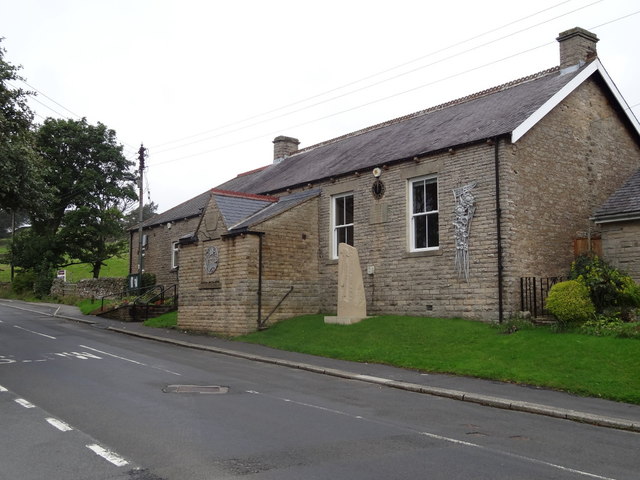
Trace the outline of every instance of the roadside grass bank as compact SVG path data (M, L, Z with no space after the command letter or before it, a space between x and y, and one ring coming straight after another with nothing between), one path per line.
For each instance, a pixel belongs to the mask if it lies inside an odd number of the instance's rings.
M469 320L388 316L374 317L350 326L324 324L324 315L310 315L279 322L267 330L233 338L238 341L260 344L279 349L352 361L385 364L422 371L455 374L495 380L533 385L560 390L583 396L589 396L640 404L640 341L636 339L593 336L570 332L556 333L549 327L520 328L509 334L496 326Z
M144 325L149 327L158 328L175 328L177 325L177 311L172 311L153 318L150 318L144 321Z
M177 311L172 311L153 318L150 318L144 321L144 325L148 327L159 328L175 328L177 325ZM90 299L85 299L76 303L83 314L87 315L101 308L101 301L93 301ZM106 304L112 304L116 302L109 302Z

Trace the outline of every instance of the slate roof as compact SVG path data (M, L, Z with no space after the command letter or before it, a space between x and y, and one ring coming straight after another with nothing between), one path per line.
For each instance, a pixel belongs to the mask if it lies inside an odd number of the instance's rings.
M456 100L376 125L300 150L282 161L241 174L209 191L145 222L144 226L176 220L200 213L213 191L241 192L251 194L270 194L355 172L403 161L444 150L510 134L513 143L523 135L578 85L593 74L598 74L622 108L626 104L597 58L592 62L562 70L557 67ZM247 228L255 223L246 223L245 219L270 206L242 200L237 196L219 201L227 227ZM621 109L640 138L640 124L627 107ZM276 203L270 207L273 211L285 205Z
M263 222L285 211L303 203L312 198L320 195L320 189L313 189L300 192L285 196L279 198L277 202L273 203L239 223L234 225L229 229L231 233L247 230L251 227Z
M594 213L593 220L597 223L603 223L615 221L620 221L640 219L640 169L630 177L624 185L611 195L601 207Z
M562 71L557 67L476 94L358 131L296 152L282 161L247 177L237 177L223 184L219 188L256 193L278 192L290 187L299 186L356 171L375 167L510 133L522 124L589 65L570 71Z
M214 195L216 203L223 217L225 225L228 228L253 215L277 201L277 197L271 197L237 193L238 192L223 191L215 189L210 192Z

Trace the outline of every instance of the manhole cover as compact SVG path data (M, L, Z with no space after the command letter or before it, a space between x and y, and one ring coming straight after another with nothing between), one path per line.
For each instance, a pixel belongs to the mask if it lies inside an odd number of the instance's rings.
M229 387L223 386L213 386L191 385L169 385L161 390L165 393L189 393L212 394L223 394L229 392Z

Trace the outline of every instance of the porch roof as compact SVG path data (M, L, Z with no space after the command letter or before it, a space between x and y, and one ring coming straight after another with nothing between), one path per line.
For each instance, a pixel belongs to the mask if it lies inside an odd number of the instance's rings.
M640 168L626 181L624 185L611 195L599 209L594 213L593 220L597 223L606 223L610 222L635 220L640 219Z

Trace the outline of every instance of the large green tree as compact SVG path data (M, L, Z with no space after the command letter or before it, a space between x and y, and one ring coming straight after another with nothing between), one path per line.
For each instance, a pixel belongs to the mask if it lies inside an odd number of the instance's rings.
M39 201L43 192L41 178L43 167L39 162L32 145L32 127L33 114L26 103L30 93L15 85L21 78L18 74L19 68L10 64L4 60L5 51L0 42L0 170L2 177L0 184L0 209L7 211L13 211L32 206Z
M115 131L107 128L102 122L92 126L85 120L65 120L48 118L35 133L35 148L47 168L43 177L49 193L43 208L30 210L31 228L17 239L14 245L20 266L34 269L42 276L49 276L52 269L65 265L64 258L73 258L79 263L91 264L94 277L98 277L104 261L126 248L123 242L118 242L122 237L123 206L137 199L135 191L135 176L131 169L133 165L122 153L122 146L117 143Z

